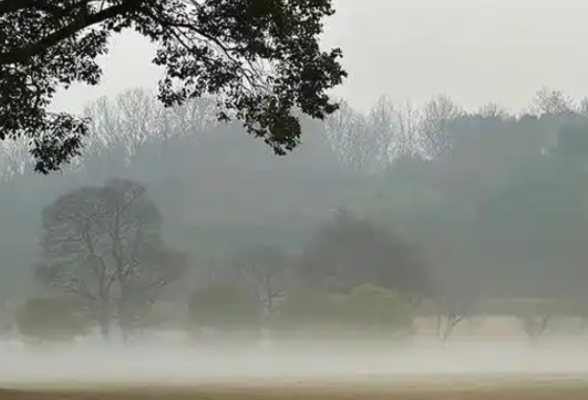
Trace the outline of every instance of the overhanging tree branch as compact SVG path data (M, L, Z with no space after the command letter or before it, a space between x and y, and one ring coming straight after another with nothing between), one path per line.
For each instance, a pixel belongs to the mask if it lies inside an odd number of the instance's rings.
M0 65L7 65L17 63L21 63L26 64L27 60L42 53L48 49L71 37L82 30L94 25L123 14L134 9L140 0L136 1L126 1L95 13L78 15L77 19L69 24L47 36L25 47L15 49L11 51L0 53Z
M219 110L216 116L219 121L240 120L251 134L263 139L277 155L284 155L300 143L301 128L299 118L291 110L297 108L311 117L321 119L337 110L338 106L325 92L341 83L346 74L338 60L341 56L340 49L322 52L318 43L323 29L322 19L334 13L332 0L274 0L267 2L244 0L218 1L190 0L0 0L0 140L25 137L29 142L29 150L35 161L35 170L45 174L59 169L79 155L89 132L89 122L66 113L52 113L48 108L56 92L76 82L95 85L100 82L102 70L98 64L98 56L108 53L108 38L129 27L159 46L153 64L164 68L165 76L160 80L158 99L167 107L184 104L187 100L210 95L216 98Z

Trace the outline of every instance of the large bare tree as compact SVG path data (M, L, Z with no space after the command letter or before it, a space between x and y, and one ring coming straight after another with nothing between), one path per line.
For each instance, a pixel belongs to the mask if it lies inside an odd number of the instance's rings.
M101 187L84 187L73 191L61 197L43 211L41 246L42 262L38 269L38 276L45 284L75 296L84 301L91 315L100 326L103 336L108 339L112 322L117 319L123 333L129 333L158 298L165 287L179 277L183 269L185 261L182 255L169 249L161 238L161 217L155 204L150 200L144 187L133 181L114 178Z

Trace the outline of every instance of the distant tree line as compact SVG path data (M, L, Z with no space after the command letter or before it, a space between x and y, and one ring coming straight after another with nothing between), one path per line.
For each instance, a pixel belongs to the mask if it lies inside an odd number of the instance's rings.
M367 286L386 298L395 298L414 315L427 312L438 319L440 336L449 336L456 325L476 315L499 313L489 310L495 298L507 303L500 312L515 315L531 336L543 331L559 315L586 317L588 270L584 265L587 258L588 216L587 210L588 101L574 103L559 91L539 90L527 111L514 115L494 103L468 113L447 97L439 97L421 107L394 104L383 98L365 115L345 105L327 121L301 120L308 133L300 149L279 160L233 125L218 123L212 116L213 103L204 97L173 109L159 108L147 92L138 90L125 93L114 100L103 99L88 107L95 133L84 160L59 177L40 179L22 168L28 157L17 145L5 147L4 164L6 192L0 193L3 224L11 227L10 237L0 242L5 248L7 270L38 263L37 278L48 291L42 296L61 296L75 291L92 295L76 312L100 326L105 337L114 324L124 331L134 332L147 323L156 304L176 294L194 310L198 298L236 291L229 296L246 296L255 306L255 320L278 321L285 306L302 290L311 291L329 307ZM76 223L89 229L102 246L96 251L71 236ZM540 305L550 301L555 306L518 311L518 299L535 299ZM36 259L39 214L42 210L42 259ZM193 321L215 321L204 312ZM106 264L104 277L94 266ZM117 225L127 236L115 235ZM19 209L9 208L18 199ZM107 182L102 187L89 182Z

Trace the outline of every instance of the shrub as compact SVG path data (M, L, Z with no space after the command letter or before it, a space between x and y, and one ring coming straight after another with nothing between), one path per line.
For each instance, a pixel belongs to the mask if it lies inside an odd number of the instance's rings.
M343 318L350 327L361 330L365 333L373 332L379 334L385 334L389 332L393 332L404 331L412 329L413 319L413 312L410 306L396 293L386 289L370 285L361 285L352 289L350 293L346 296L342 305Z
M84 320L76 311L75 305L70 300L59 298L31 298L20 309L17 315L17 325L21 334L30 339L47 342L60 342L73 340L75 337L85 334L87 327Z
M236 286L211 286L197 291L191 296L189 304L189 327L192 333L198 335L207 330L212 330L217 335L225 336L244 335L259 331L260 325L260 309L253 295L247 289Z
M279 309L279 313L274 321L273 327L283 334L303 335L338 337L362 337L375 336L383 338L399 332L407 332L412 329L413 315L411 307L407 304L395 293L385 289L369 285L361 285L354 288L349 292L341 294L332 294L304 291L292 294L285 299Z

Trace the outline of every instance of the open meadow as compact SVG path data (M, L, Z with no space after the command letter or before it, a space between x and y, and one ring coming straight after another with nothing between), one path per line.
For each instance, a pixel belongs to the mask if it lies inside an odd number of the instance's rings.
M216 384L175 387L153 387L95 388L45 389L37 388L0 390L0 399L5 400L230 400L336 400L340 399L351 400L359 399L382 400L386 399L405 400L553 400L559 399L580 400L588 398L588 382L537 380L532 382L526 381L509 381L487 380L462 382L458 381L439 382L407 382L394 384L381 381L305 383L302 382L263 384Z
M587 346L579 341L555 340L531 344L520 341L471 342L455 341L442 345L430 343L415 343L397 348L381 349L321 349L314 346L239 350L235 349L210 349L206 351L178 347L92 348L52 351L6 350L0 367L0 400L271 400L391 399L404 400L515 400L588 399L588 360L585 355Z

